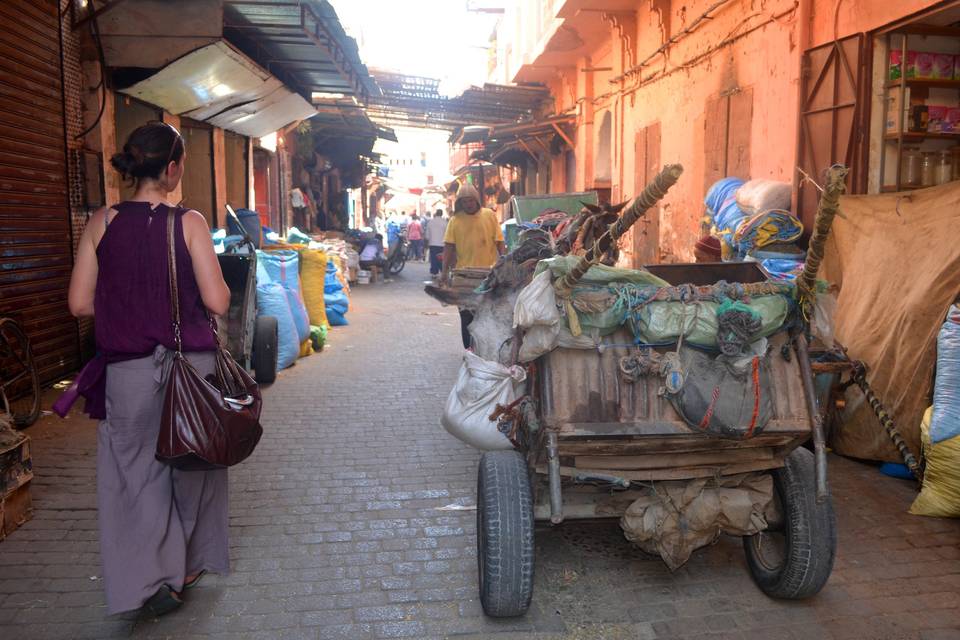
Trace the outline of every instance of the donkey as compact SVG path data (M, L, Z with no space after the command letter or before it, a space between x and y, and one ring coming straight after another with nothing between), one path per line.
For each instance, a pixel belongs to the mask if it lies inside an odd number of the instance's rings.
M468 328L475 353L486 360L508 365L511 364L514 341L513 316L516 299L522 289L531 281L538 261L555 255L554 240L549 233L539 229L533 229L522 232L519 246L512 252L500 257L488 275L474 291L455 290L426 284L425 292L442 303L468 309L474 313L474 319Z

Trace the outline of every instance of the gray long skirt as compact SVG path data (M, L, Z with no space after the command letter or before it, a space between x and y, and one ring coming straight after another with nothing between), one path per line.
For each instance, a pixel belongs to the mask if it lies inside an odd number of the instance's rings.
M101 556L108 614L137 609L164 584L180 592L185 577L205 570L215 573L226 573L229 569L228 542L228 490L226 470L202 471L178 471L154 458L162 411L163 393L162 379L170 353L159 346L154 356L109 365L107 369L106 396L106 419L100 422L98 434L97 483ZM214 353L189 353L188 358L203 376L214 371Z

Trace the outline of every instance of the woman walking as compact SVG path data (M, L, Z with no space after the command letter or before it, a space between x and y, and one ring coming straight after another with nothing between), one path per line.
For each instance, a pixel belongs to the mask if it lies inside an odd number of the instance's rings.
M179 132L169 124L154 121L135 130L110 164L126 179L136 182L132 199L98 211L90 219L80 241L69 292L69 307L74 316L94 318L98 355L79 375L74 393L86 396L88 414L101 420L98 430L97 485L101 555L108 614L143 608L148 613L161 616L183 604L183 590L195 585L204 572L228 572L227 470L206 471L180 471L156 460L154 455L160 427L166 370L176 344L171 321L167 226L168 216L173 216L179 298L183 350L202 377L214 372L216 341L207 315L227 313L230 295L214 251L206 221L200 213L168 204L167 197L176 188L184 172L185 146ZM58 410L61 414L73 399L64 398Z

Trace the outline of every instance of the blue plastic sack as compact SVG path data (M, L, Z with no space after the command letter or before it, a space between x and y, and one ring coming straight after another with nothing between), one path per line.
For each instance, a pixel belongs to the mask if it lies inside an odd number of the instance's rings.
M960 306L952 305L939 333L937 341L937 361L936 376L933 399L933 410L930 428L930 437L933 444L960 436Z
M258 263L258 283L261 265L270 282L278 283L300 294L299 271L299 254L292 250L267 251L257 251Z
M779 281L790 282L794 281L798 275L802 272L804 265L804 261L799 261L787 259L766 259L759 261L764 269L770 274L772 278Z
M328 321L331 326L344 326L349 324L344 315L337 311L333 309L328 308L326 311Z
M292 318L294 322L299 340L301 343L310 338L310 326L308 313L302 300L296 293L288 289L284 288L287 298Z
M343 285L337 277L338 270L333 261L329 261L326 268L324 290L325 294L329 294L334 293L343 289Z
M299 334L290 307L287 292L279 283L269 283L257 284L257 294L258 316L272 316L277 318L278 326L278 345L277 350L278 370L289 367L297 360L300 350Z
M739 258L744 257L744 252L739 249L734 240L734 234L738 228L748 217L736 202L736 191L745 183L740 178L728 177L715 182L710 188L704 200L707 210L707 214L719 238L728 246L736 251Z
M344 292L341 290L336 292L325 294L324 299L325 307L328 313L331 309L341 314L347 313L349 309L349 302L348 298Z

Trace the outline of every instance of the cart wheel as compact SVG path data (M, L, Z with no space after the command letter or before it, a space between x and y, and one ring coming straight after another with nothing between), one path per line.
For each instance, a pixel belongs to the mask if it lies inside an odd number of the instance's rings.
M826 583L832 571L837 545L836 522L831 500L817 505L813 454L805 448L797 448L787 457L785 467L773 471L774 487L774 498L779 504L783 519L761 533L743 538L747 563L754 581L768 596L786 599L803 599L817 594Z
M260 316L256 318L251 359L256 381L262 384L269 384L275 381L277 372L278 358L277 348L278 344L278 322L276 317L268 316Z
M534 560L534 523L532 494L526 461L521 453L512 450L486 452L481 459L478 474L477 535L480 601L486 614L492 617L510 617L523 615L530 605L533 588Z

